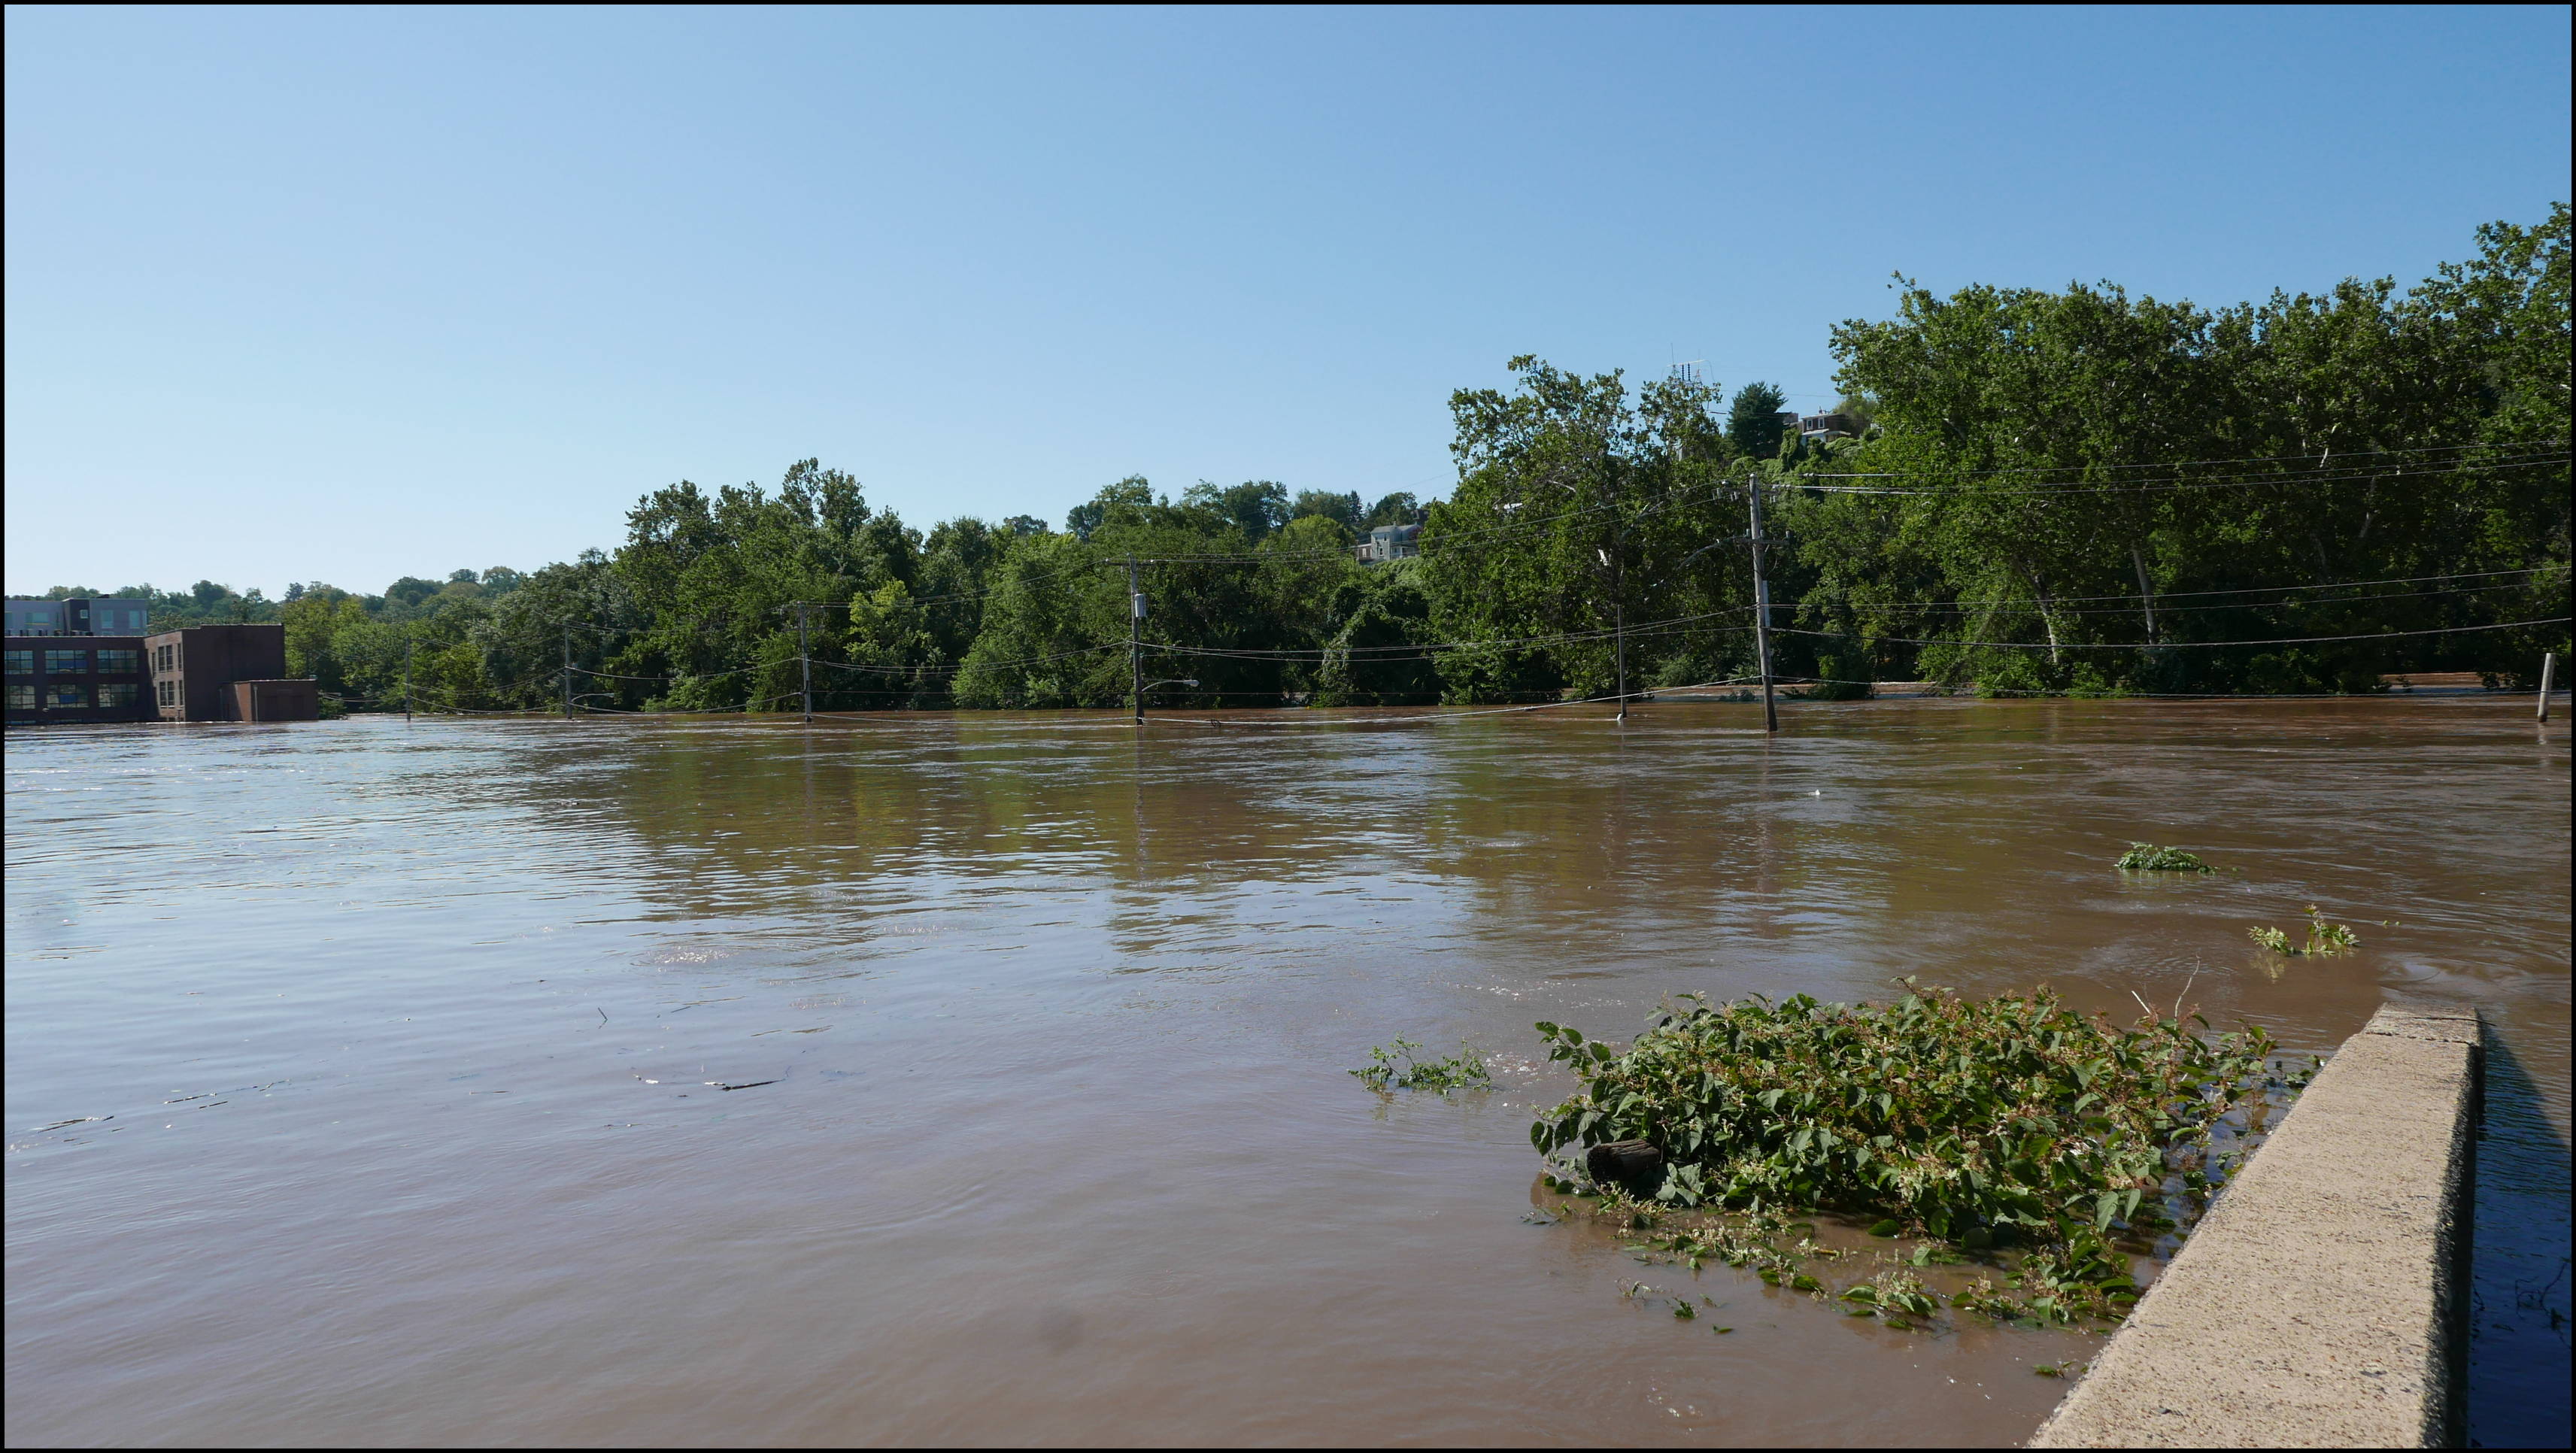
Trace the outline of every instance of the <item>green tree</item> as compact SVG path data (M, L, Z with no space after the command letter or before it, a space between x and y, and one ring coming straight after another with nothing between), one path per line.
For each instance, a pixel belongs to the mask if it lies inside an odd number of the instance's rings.
M1358 492L1336 493L1328 491L1307 490L1297 493L1291 509L1292 519L1316 517L1328 519L1342 526L1345 531L1355 535L1362 529L1366 515Z
M1248 541L1256 544L1287 523L1293 514L1285 487L1271 481L1250 481L1223 489L1203 480L1184 492L1184 503L1209 510L1239 529Z
M1650 384L1633 403L1618 373L1582 378L1525 356L1511 361L1520 385L1511 393L1463 389L1451 399L1460 482L1450 501L1432 507L1422 543L1435 624L1446 649L1440 667L1451 699L1483 701L1605 694L1617 682L1620 644L1630 645L1627 676L1632 690L1653 678L1665 660L1715 654L1726 626L1709 622L1711 602L1737 595L1729 567L1743 564L1705 548L1729 535L1725 461L1714 448L1713 390L1677 379Z
M799 690L797 614L803 609L809 642L847 632L846 603L856 591L871 591L889 581L917 584L920 539L894 516L869 510L856 479L809 458L790 468L774 497L749 483L708 494L686 480L645 497L628 516L628 543L616 556L616 567L653 622L628 659L672 679L656 704L678 710L781 709Z
M1421 507L1415 495L1408 491L1398 491L1382 496L1368 511L1359 524L1362 532L1382 526L1416 524L1421 522Z
M1726 433L1735 453L1757 459L1776 456L1786 429L1779 417L1785 406L1786 395L1775 383L1748 383L1737 392L1729 408Z

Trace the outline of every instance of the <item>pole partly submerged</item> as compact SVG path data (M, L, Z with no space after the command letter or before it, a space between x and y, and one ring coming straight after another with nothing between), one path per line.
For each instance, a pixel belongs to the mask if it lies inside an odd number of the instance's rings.
M1769 595L1763 557L1764 544L1760 506L1760 479L1755 475L1750 481L1750 545L1753 567L1755 602L1755 631L1767 732L1777 734L1777 720L1771 655L1768 642L1769 616Z

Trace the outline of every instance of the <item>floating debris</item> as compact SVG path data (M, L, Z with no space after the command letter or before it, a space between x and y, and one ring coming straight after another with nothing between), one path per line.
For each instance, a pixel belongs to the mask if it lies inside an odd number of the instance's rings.
M1858 1285L1830 1290L1808 1268L1861 1253L1819 1244L1791 1214L1843 1213L1877 1239L1924 1238L1911 1257L1870 1252L1875 1261L1921 1267L2010 1250L2011 1297L1983 1283L1949 1300L1962 1310L2061 1323L2119 1316L2138 1295L2125 1243L2186 1225L2218 1187L2208 1175L2170 1176L2205 1150L2224 1117L2302 1084L2259 1027L2205 1040L2195 1017L2144 1015L2133 1028L2069 1011L2047 991L1976 1001L1902 980L1909 993L1890 1006L1824 1004L1806 995L1712 1005L1691 995L1623 1051L1553 1023L1537 1025L1553 1059L1581 1076L1582 1088L1531 1126L1549 1190L1598 1197L1600 1214L1642 1231L1693 1207L1709 1222L1664 1232L1629 1250L1690 1265L1716 1259L1895 1327L1921 1327L1940 1305L1913 1272L1891 1266Z
M2217 869L2196 855L2180 849L2133 841L2128 850L2114 865L2121 871L2215 873Z
M2359 946L2358 936L2348 924L2330 923L2323 916L2317 905L2309 904L2306 909L2309 921L2307 942L2304 947L2294 946L2286 933L2277 928L2265 926L2248 928L2249 937L2258 945L2275 953L2287 956L2332 956L2348 952Z
M1399 1037L1392 1044L1371 1049L1373 1065L1346 1072L1383 1095L1392 1089L1435 1090L1444 1095L1460 1088L1489 1088L1492 1079L1481 1057L1469 1046L1462 1045L1466 1052L1449 1058L1421 1060L1414 1053L1424 1046Z

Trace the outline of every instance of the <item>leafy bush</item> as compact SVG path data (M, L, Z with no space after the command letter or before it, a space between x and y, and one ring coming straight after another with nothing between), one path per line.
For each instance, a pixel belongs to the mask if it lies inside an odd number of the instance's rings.
M2317 905L2307 905L2308 935L2305 947L2296 947L2282 930L2269 926L2249 928L2249 937L2261 947L2286 956L2330 956L2348 952L2359 945L2358 936L2349 925L2326 921Z
M1713 1006L1694 998L1619 1051L1554 1023L1537 1025L1554 1058L1585 1076L1583 1090L1538 1118L1530 1137L1542 1153L1631 1138L1657 1145L1667 1165L1656 1203L1753 1211L1756 1221L1788 1211L1833 1211L1871 1222L1883 1236L1910 1230L1975 1251L2010 1245L2026 1251L2017 1281L2043 1292L2041 1311L2101 1313L2135 1295L2128 1260L2111 1245L2112 1234L2165 1226L2168 1156L2205 1141L2217 1119L2270 1086L2271 1039L2257 1027L2210 1041L2181 1019L2146 1019L2128 1030L2066 1010L2048 991L1976 1002L1907 981L1908 995L1888 1007L1828 1005L1801 994L1776 1003L1759 997ZM1799 1274L1767 1235L1702 1231L1697 1252L1757 1263L1794 1284ZM2184 1177L2186 1198L2212 1192L2206 1177ZM1561 1186L1580 1185L1570 1166Z
M2099 699L2123 697L2133 694L2127 685L2111 677L2107 677L2094 664L2086 663L2075 666L2066 693L2068 697L2082 699Z
M1819 679L1804 689L1804 695L1811 700L1836 701L1869 699L1874 693L1874 669L1865 651L1855 649L1829 650L1819 655L1816 674Z
M2176 848L2162 847L2142 842L2132 842L2128 850L2114 865L2122 871L2177 871L2207 874L2217 872L2215 868L2194 854Z
M1438 1091L1445 1095L1456 1089L1485 1087L1491 1083L1487 1068L1470 1046L1462 1055L1424 1061L1413 1053L1424 1046L1399 1037L1389 1045L1371 1049L1372 1065L1347 1072L1381 1094L1396 1088Z

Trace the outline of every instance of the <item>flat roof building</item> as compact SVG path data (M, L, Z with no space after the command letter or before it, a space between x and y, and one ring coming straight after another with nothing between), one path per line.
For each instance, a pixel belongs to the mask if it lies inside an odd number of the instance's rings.
M316 700L309 689L300 697L301 707L290 704L284 694L269 692L278 703L271 711L259 711L233 689L242 682L272 687L286 678L283 627L277 624L241 624L188 627L149 636L144 640L153 686L153 707L164 721L314 720Z
M5 634L9 636L92 636L143 635L148 627L149 601L130 598L87 598L44 599L10 597L5 601Z
M5 672L0 672L6 695L6 721L11 724L148 721L152 716L143 638L139 636L10 635L5 638Z
M319 716L317 688L311 679L286 679L282 625L275 624L211 625L145 635L74 634L69 626L94 626L103 614L94 608L82 615L37 611L17 623L44 633L7 635L5 663L6 719L10 725L153 721L261 721L314 720ZM62 602L33 602L59 608Z

